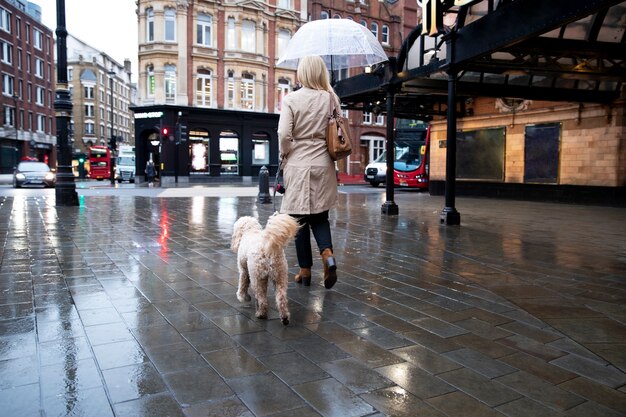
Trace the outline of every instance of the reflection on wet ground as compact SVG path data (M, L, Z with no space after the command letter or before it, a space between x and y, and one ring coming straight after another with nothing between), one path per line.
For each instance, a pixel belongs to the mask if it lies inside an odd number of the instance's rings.
M339 283L329 292L321 286L321 262L314 266L316 284L308 288L289 283L291 325L283 327L274 308L268 320L256 320L253 303L241 304L234 297L237 280L235 257L229 250L231 226L239 216L252 215L265 222L273 205L257 205L254 197L151 198L138 196L82 196L80 207L56 208L53 197L5 197L0 199L0 404L6 416L349 416L618 416L626 414L626 241L624 237L625 209L458 198L462 227L448 227L438 224L443 199L415 193L397 193L400 216L387 217L380 215L381 194L342 193L339 208L332 214L334 246L340 269ZM286 248L292 275L297 269L294 246Z

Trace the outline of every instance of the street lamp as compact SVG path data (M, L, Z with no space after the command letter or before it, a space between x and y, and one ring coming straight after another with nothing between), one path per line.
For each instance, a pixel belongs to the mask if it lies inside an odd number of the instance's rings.
M55 32L57 36L57 89L54 104L57 133L57 144L58 150L56 182L55 192L56 200L56 206L78 206L78 197L76 191L74 177L71 164L71 151L69 141L69 125L73 106L71 100L68 87L67 72L67 48L66 44L67 32L65 25L65 0L56 0L57 18L57 28Z
M14 119L15 132L16 148L19 141L19 138L18 133L19 135L18 128L19 130L18 117L18 102L19 96L15 91L12 97L14 101L15 109L15 121ZM15 165L17 165L17 153L15 156L16 158Z
M114 119L113 114L113 84L115 73L112 67L108 73L109 77L110 93L110 121L111 125L110 130L110 148L111 152L110 175L110 181L111 185L115 185L115 172L114 168L115 156L115 143L116 139L114 135L114 131L113 122Z

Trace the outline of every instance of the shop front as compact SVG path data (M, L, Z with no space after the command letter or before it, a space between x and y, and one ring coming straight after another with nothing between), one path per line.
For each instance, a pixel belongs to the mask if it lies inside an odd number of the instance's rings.
M146 163L151 157L157 167L158 175L162 182L195 182L212 181L217 179L236 181L250 179L258 176L261 167L265 166L274 174L278 166L277 114L209 109L166 105L130 108L135 112L136 161L138 180L142 179Z

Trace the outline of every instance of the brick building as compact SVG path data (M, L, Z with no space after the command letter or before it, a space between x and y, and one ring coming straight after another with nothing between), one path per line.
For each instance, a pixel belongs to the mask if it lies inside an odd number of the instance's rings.
M18 160L30 156L46 162L54 167L56 160L56 149L55 122L53 105L54 97L54 42L51 30L41 23L41 9L33 3L17 0L3 0L0 4L0 44L1 48L0 65L2 76L2 94L0 98L3 114L0 130L0 173L11 173Z

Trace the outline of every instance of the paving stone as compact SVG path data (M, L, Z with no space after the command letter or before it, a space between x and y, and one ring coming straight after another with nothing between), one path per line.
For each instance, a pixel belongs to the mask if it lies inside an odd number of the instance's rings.
M93 346L93 349L98 365L102 370L114 368L130 365L140 364L149 360L147 356L139 344L134 340L125 341Z
M557 411L564 411L569 409L584 402L584 399L525 372L520 370L519 372L511 373L495 379L497 381L534 400Z
M498 341L493 341L476 335L472 333L449 338L448 340L456 345L456 349L465 347L481 353L492 358L497 359L515 353L516 350L503 344Z
M294 352L288 352L279 354L261 357L258 360L262 363L282 380L291 385L327 378L329 375L325 372L321 368L298 353Z
M385 378L379 373L371 369L356 359L351 358L319 364L321 368L356 394L360 394L394 385L392 382Z
M420 345L414 345L404 348L396 349L392 351L397 356L406 360L427 371L432 374L436 374L459 368L462 366L455 362Z
M239 347L231 349L224 349L203 354L203 358L225 379L245 376L265 372L266 368L256 359L242 348Z
M499 358L500 361L508 364L520 370L522 370L536 376L553 384L558 384L577 377L575 373L568 371L557 366L552 365L536 357L520 352L511 355Z
M183 342L175 344L151 347L147 347L146 352L154 365L160 373L166 373L179 371L191 368L201 368L206 366L206 363L198 352L192 348L190 344Z
M184 417L183 412L177 402L173 399L171 395L167 393L161 393L118 404L114 404L114 408L116 417Z
M566 381L558 386L563 389L595 402L626 414L626 396L623 391L623 387L621 387L622 392L610 388L605 385L600 384L583 377L580 377Z
M229 380L228 383L236 393L239 399L256 415L265 415L274 414L298 408L305 405L302 399L297 395L287 386L271 373L267 373L237 378Z
M626 384L626 375L625 373L610 365L602 365L590 360L572 355L567 355L549 362L554 365L556 365L610 387L617 388L625 384Z
M455 388L444 381L430 374L413 364L407 362L378 368L377 367L376 371L410 393L421 399L426 399L438 396L447 393L455 391Z
M186 417L255 417L252 413L240 400L235 397L233 397L205 403L195 404L188 407L183 410ZM298 417L303 414L298 413Z
M103 370L103 376L106 382L109 394L113 403L118 403L136 399L148 395L166 391L167 389L160 376L152 364L148 362L139 364L106 370Z
M563 413L556 411L526 397L524 397L496 407L496 410L509 417L564 417Z
M40 387L38 383L18 386L6 389L0 389L0 405L2 403L3 415L15 417L30 417L40 415L40 411L42 408L40 397Z
M518 393L497 382L483 376L466 368L463 368L444 373L438 375L439 378L447 382L461 391L485 403L491 407L496 407L503 404L523 397Z
M453 392L436 397L427 400L427 403L446 414L450 416L477 417L501 417L500 413L479 402L468 395L458 391Z
M588 401L569 410L565 414L566 416L571 417L586 417L591 416L614 417L623 417L624 414L593 402L594 401Z
M400 387L390 387L361 395L361 398L382 412L381 416L412 417L418 415L421 417L444 417L444 414L436 410L426 403ZM377 416L378 414L372 415Z
M537 357L546 361L550 361L565 355L565 353L551 346L537 342L524 336L518 335L513 336L498 340L499 343Z
M293 389L317 411L323 416L360 417L374 412L374 408L366 402L361 399L337 381L331 378L315 381L293 386Z
M465 348L445 353L442 355L470 369L491 379L500 376L512 373L516 371L516 369L502 362L492 359L487 356L468 348Z
M169 387L174 396L179 403L184 406L225 398L233 395L233 391L223 380L218 374L208 366L198 367L191 369L185 369L171 373L163 374L163 378Z

